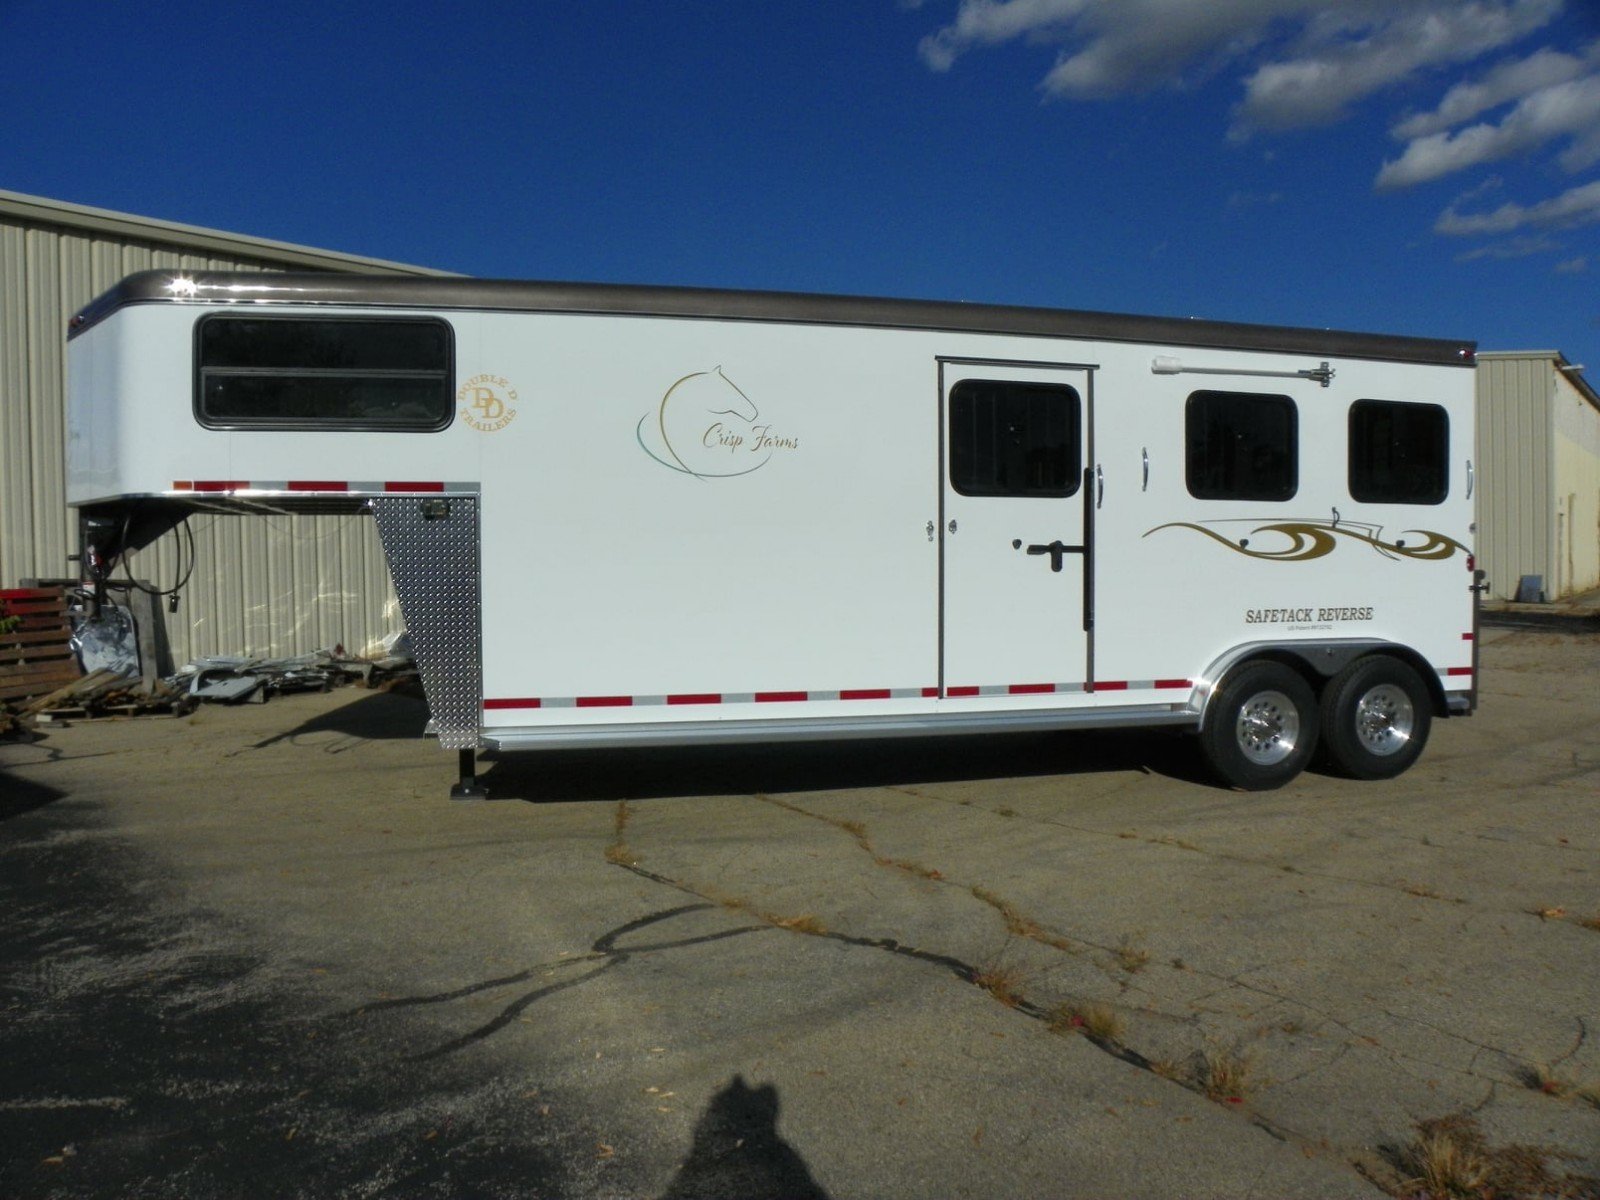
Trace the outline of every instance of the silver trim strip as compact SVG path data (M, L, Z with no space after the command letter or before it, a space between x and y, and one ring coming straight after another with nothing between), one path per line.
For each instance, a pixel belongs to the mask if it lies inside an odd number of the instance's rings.
M1199 728L1200 716L1182 705L1147 705L1122 708L1069 711L907 715L830 719L664 722L625 726L616 725L486 728L482 735L483 745L496 750L594 748L667 745L840 740L1150 726Z

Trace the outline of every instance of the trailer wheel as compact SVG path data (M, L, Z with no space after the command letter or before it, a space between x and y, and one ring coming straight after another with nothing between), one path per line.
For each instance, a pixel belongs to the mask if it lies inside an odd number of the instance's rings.
M1316 699L1308 685L1294 670L1274 662L1260 661L1248 664L1228 677L1209 707L1207 718L1199 737L1202 754L1214 773L1226 784L1250 792L1282 787L1302 771L1314 751L1319 728Z
M1431 701L1423 682L1412 668L1391 657L1379 655L1362 658L1349 665L1327 685L1324 696L1322 737L1324 752L1333 768L1351 777L1370 780L1392 778L1407 770L1423 751L1431 726Z

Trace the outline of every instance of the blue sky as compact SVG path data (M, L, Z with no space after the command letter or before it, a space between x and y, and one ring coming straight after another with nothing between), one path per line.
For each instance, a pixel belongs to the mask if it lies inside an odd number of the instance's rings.
M1560 348L1600 379L1600 0L604 0L514 3L80 3L0 0L0 187L73 202L485 276L815 291L1042 305L1472 338L1490 349Z

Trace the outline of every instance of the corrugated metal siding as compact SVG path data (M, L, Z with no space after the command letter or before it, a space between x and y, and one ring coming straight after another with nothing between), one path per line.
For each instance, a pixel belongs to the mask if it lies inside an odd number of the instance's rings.
M66 323L70 315L125 276L151 267L202 270L270 270L279 265L270 259L183 252L182 248L0 213L0 586L12 586L25 577L65 577L76 573L66 556L76 551L76 520L64 504L64 391ZM369 519L346 517L203 517L192 520L197 561L178 613L167 617L175 660L211 653L296 654L339 643L357 652L401 626L375 528ZM179 563L172 536L138 556L132 568L139 577L170 587Z
M1551 413L1553 360L1546 356L1509 358L1481 358L1477 367L1478 453L1482 460L1476 511L1479 564L1488 574L1490 598L1513 599L1521 575L1543 575L1547 592L1555 589Z
M1600 409L1566 372L1556 373L1552 411L1554 451L1553 487L1558 521L1562 523L1556 551L1561 581L1560 594L1564 596L1600 587Z

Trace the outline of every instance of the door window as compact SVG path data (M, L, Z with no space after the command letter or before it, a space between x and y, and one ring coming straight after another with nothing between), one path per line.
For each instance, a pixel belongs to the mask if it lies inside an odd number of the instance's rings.
M1078 392L1070 386L1012 381L962 380L951 389L949 403L950 473L952 487L963 496L1064 497L1075 494L1080 484L1081 438L1081 404Z
M1289 501L1297 492L1297 408L1289 396L1208 390L1191 393L1186 404L1187 486L1191 495L1198 499Z
M1349 457L1348 480L1351 498L1363 503L1441 504L1448 494L1448 415L1442 407L1431 404L1360 399L1349 410Z

